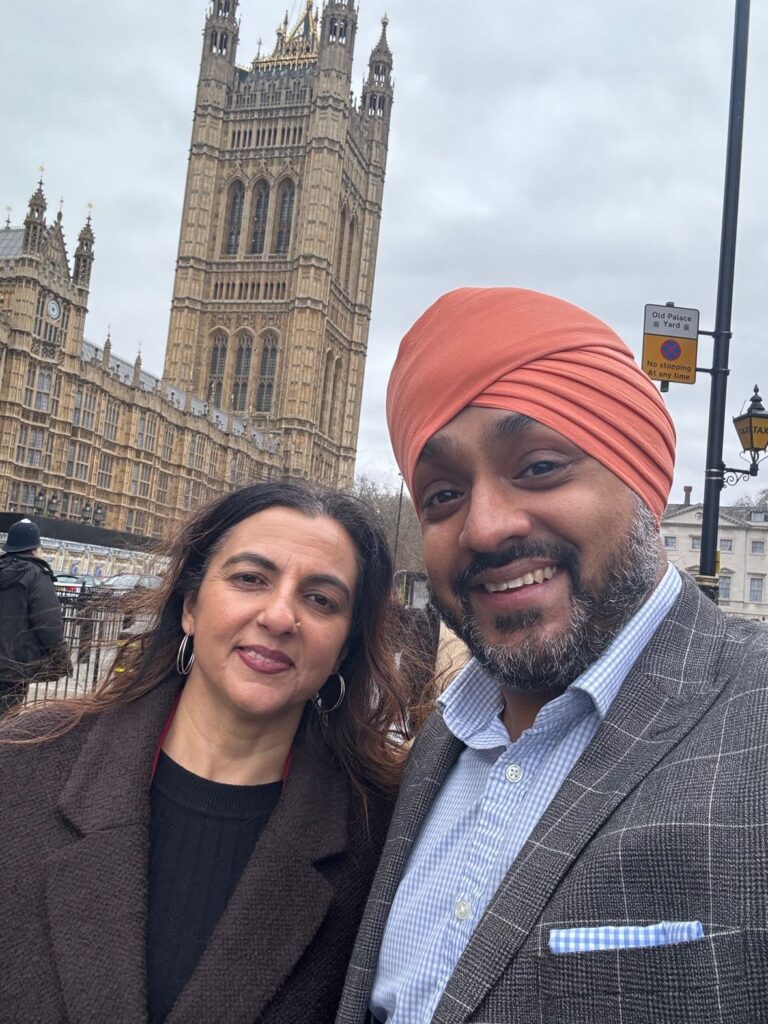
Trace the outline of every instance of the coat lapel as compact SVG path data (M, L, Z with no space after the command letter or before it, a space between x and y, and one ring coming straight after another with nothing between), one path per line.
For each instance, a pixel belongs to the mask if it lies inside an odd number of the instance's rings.
M389 831L358 933L337 1018L338 1024L356 1023L366 1018L369 1000L378 961L379 952L388 915L411 852L436 796L464 746L448 729L439 713L435 712L426 723L409 757Z
M348 789L341 771L320 761L314 751L299 743L294 752L291 770L278 805L260 839L196 969L167 1019L167 1024L188 1024L191 1020L232 1024L254 1024L300 959L324 921L335 892L316 865L324 859L343 853L347 847Z
M459 962L434 1016L435 1023L454 1024L465 1020L491 990L531 932L567 871L607 818L699 720L719 694L728 679L718 678L717 663L723 649L724 619L707 599L703 598L690 580L685 579L681 596L621 688L600 729L552 801L499 888Z
M155 745L175 696L175 687L162 686L124 708L104 712L95 721L58 801L60 814L74 830L75 840L46 860L46 896L53 957L59 975L68 1022L108 1021L112 1024L134 1024L146 1020L146 944L149 787Z

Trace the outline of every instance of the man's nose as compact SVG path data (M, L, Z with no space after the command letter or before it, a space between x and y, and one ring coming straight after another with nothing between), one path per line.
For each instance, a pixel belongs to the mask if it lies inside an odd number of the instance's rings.
M532 529L532 519L521 494L504 481L481 479L475 481L468 497L468 506L459 539L460 545L467 550L487 552L499 550L509 543L529 536Z

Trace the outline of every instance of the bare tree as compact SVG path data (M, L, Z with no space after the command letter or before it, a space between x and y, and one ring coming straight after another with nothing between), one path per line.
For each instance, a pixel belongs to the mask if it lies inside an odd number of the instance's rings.
M356 479L352 491L358 497L365 500L375 508L381 517L390 547L392 551L396 570L423 571L424 567L419 523L411 499L403 487L392 489L363 476Z

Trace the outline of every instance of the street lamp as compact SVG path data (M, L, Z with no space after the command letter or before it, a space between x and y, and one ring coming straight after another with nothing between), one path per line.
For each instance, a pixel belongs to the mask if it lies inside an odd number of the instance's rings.
M45 509L45 492L41 487L34 498L34 511L41 516Z
M739 480L747 480L758 475L758 466L768 446L768 414L763 404L756 384L747 411L739 416L733 418L734 425L740 440L743 452L749 454L750 463L748 469L734 469L723 466L724 485L734 484Z
M50 498L48 502L47 509L47 515L52 518L55 517L57 511L59 500L56 494L53 494Z
M99 504L97 504L95 510L94 509L93 521L96 526L99 527L103 524L105 517L105 511L103 507Z
M81 513L81 520L85 523L91 521L93 510L90 501L86 501Z

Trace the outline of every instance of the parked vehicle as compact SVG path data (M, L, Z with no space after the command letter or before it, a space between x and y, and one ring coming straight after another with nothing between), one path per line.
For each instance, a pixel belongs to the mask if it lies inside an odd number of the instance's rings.
M162 577L154 575L126 574L120 574L115 576L109 577L102 581L103 586L108 588L114 592L121 593L137 590L157 589L162 583Z

